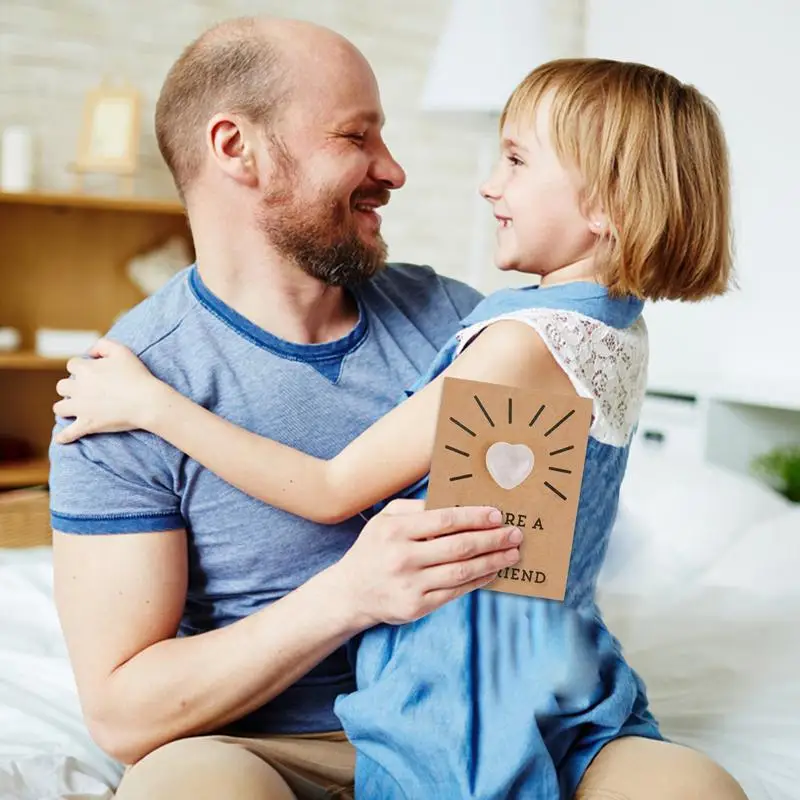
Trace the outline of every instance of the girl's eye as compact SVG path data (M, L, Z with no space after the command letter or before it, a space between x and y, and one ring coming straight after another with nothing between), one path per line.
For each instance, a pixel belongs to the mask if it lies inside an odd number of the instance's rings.
M523 164L522 160L517 157L518 156L512 155L507 155L507 161L513 166L518 166Z

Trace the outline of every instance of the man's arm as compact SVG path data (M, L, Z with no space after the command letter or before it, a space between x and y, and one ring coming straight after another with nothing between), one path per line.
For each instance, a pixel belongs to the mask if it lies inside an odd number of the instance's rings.
M358 632L380 622L399 623L416 619L451 599L490 581L498 570L518 560L517 538L485 509L464 508L422 512L422 502L400 500L370 521L350 551L339 562L268 607L226 628L190 637L175 638L185 601L187 574L186 536L184 531L114 535L78 536L56 532L54 538L55 595L87 723L97 744L117 759L131 764L169 740L216 730L267 703Z

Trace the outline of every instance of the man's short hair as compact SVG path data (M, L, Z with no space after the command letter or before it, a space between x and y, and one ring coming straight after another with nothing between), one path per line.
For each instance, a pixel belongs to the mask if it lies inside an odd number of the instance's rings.
M181 198L198 175L202 165L206 125L214 114L223 111L240 114L268 129L274 123L288 94L288 81L285 67L275 45L252 18L228 21L204 33L187 47L169 71L156 104L155 125L158 147L171 172Z

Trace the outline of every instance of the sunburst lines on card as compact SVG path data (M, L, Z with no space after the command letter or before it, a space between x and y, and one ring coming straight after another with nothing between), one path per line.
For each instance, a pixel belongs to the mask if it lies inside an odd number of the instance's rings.
M487 411L484 405L481 401L477 394L474 395L474 399L486 419L489 423L491 427L495 427L495 423Z
M448 420L453 423L472 437L476 437L476 433L470 429L465 425L461 422L455 418L451 416Z
M528 480L528 476L538 474L538 483L563 501L568 499L566 489L551 482L559 475L573 475L573 470L569 461L560 466L547 463L548 459L555 458L575 450L575 444L551 445L552 449L545 449L544 442L545 437L562 438L569 437L570 421L576 415L577 409L559 410L557 404L539 404L526 428L531 428L538 422L540 427L526 436L518 428L525 423L520 418L516 425L517 435L504 440L500 434L490 430L505 416L509 426L514 426L515 405L513 396L483 398L477 393L472 395L472 410L465 409L459 415L460 419L450 415L449 421L458 429L450 443L439 445L458 456L460 463L450 463L448 481L452 483L467 480L483 474L485 470L497 486L510 491ZM527 471L522 469L523 465L509 462L508 469L518 468L526 474L520 479L506 481L500 467L499 447L506 448L503 452L507 462L514 451L527 450L530 455ZM487 442L486 463L471 464L471 458L481 458L474 448L465 446L463 438L464 433L480 442ZM542 460L537 462L531 449L537 440ZM518 407L515 412L525 420L531 411ZM528 438L530 446L521 443ZM549 481L546 473L553 473ZM490 454L494 460L489 463Z
M565 500L568 498L564 494L547 481L544 481L544 486L554 493L563 500Z
M572 409L566 414L557 422L550 428L545 432L544 436L548 437L556 430L574 414L576 410Z
M529 423L529 427L533 427L546 407L545 404L542 404L537 411Z

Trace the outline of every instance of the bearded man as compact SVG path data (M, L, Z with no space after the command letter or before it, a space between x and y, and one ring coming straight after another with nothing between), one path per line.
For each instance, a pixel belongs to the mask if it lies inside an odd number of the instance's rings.
M74 445L51 445L51 481L56 597L87 725L100 747L130 767L119 788L118 800L345 797L352 791L354 754L332 709L336 696L355 689L346 643L371 625L420 617L428 591L447 589L451 598L496 569L485 556L510 547L503 528L490 509L425 510L412 501L394 503L366 523L361 516L333 526L316 525L265 505L241 493L154 435L138 431L86 437ZM480 294L425 267L387 264L378 211L406 179L381 136L384 117L375 76L359 50L334 32L301 22L260 18L229 21L209 30L185 50L165 80L156 111L156 138L187 210L197 261L119 321L107 335L131 348L155 375L231 422L326 459L393 407L480 299ZM442 571L425 560L427 538L446 534L463 584L433 585Z

